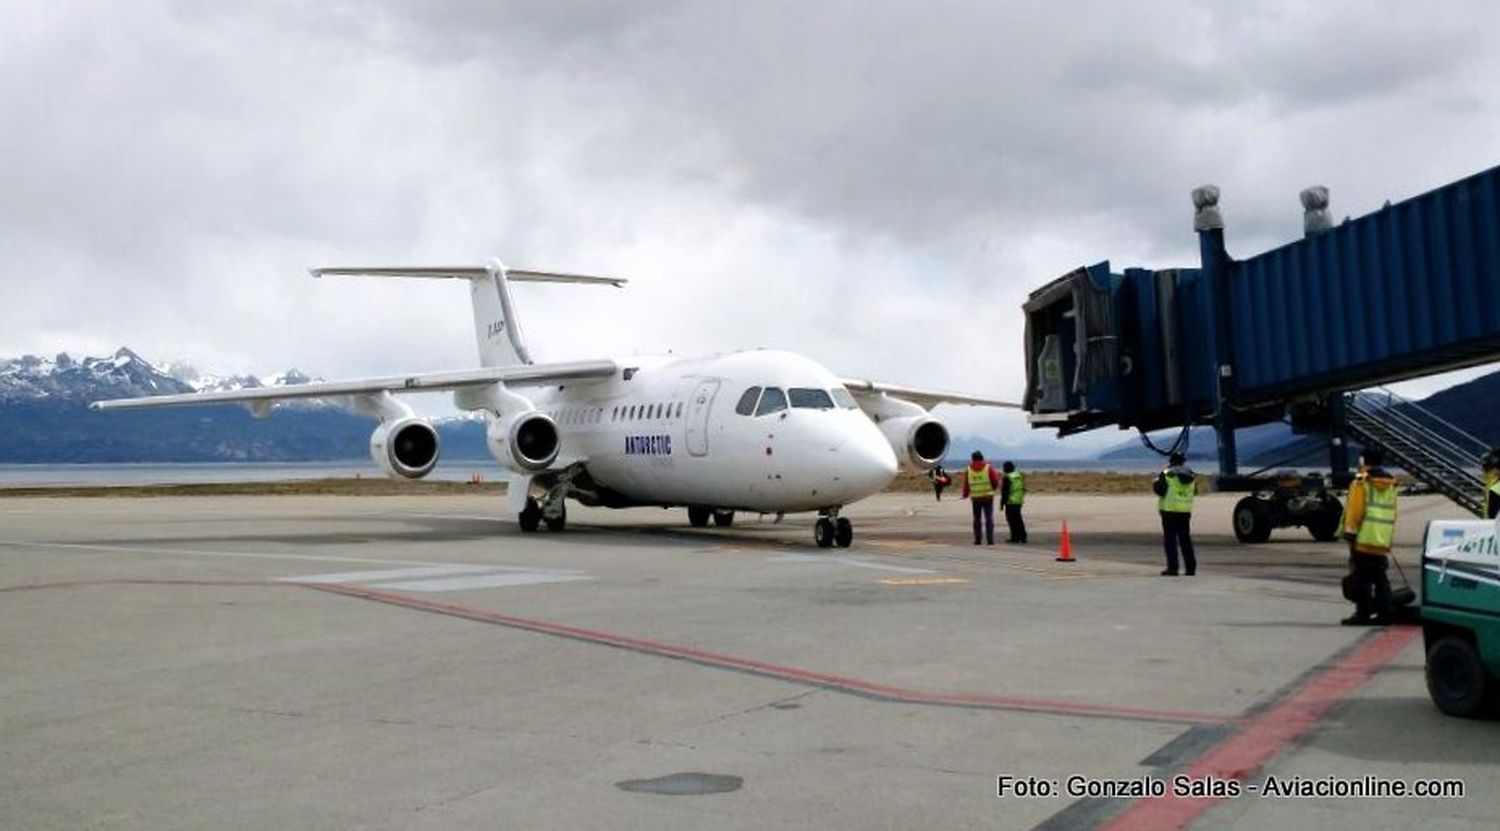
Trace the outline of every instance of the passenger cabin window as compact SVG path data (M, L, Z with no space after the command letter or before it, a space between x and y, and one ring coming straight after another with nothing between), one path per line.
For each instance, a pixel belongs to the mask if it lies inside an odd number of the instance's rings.
M788 392L790 404L793 408L818 409L834 409L833 400L825 390L812 388L791 388Z
M684 405L682 402L678 402L676 406L676 418L681 419L683 415Z
M755 410L755 406L759 398L761 391L761 387L757 386L753 386L746 390L742 395L734 409L737 414L748 416L754 414Z
M759 416L784 410L788 407L785 393L780 388L770 387L765 389L755 414Z
M832 390L832 397L838 406L845 409L857 409L858 405L852 394L845 387L837 387Z

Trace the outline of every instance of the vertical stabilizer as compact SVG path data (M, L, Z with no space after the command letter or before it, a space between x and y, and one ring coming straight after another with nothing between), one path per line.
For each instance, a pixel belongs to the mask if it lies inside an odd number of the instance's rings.
M486 266L487 278L469 280L478 350L481 366L490 367L512 366L532 363L515 312L515 307L511 297L507 270L500 260L494 259Z

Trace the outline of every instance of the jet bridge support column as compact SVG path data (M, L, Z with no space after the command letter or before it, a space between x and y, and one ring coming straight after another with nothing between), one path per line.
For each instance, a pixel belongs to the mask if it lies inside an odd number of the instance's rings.
M1346 488L1352 479L1349 461L1348 436L1347 395L1341 392L1330 396L1328 404L1329 428L1329 443L1331 482L1335 488Z
M1192 196L1195 207L1194 227L1199 236L1203 278L1214 324L1213 347L1216 387L1214 410L1214 423L1217 439L1220 478L1234 477L1238 474L1233 403L1236 396L1236 382L1233 365L1228 283L1233 264L1225 250L1222 215L1218 209L1219 189L1213 185L1205 185L1193 190ZM1201 348L1208 345L1199 343L1195 348Z

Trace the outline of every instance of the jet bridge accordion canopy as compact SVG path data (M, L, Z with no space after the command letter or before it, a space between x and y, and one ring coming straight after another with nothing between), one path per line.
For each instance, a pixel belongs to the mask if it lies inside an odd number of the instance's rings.
M1034 425L1070 433L1107 425L1153 429L1203 421L1213 416L1222 378L1229 402L1245 415L1240 425L1275 416L1284 403L1500 359L1500 168L1493 168L1244 260L1232 261L1213 245L1204 244L1201 268L1111 270L1108 261L1071 272L1033 292L1025 304L1028 383L1025 404Z

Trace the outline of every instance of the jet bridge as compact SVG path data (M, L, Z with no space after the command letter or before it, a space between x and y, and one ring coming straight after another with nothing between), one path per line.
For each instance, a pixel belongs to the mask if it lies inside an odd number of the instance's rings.
M1211 423L1217 429L1220 489L1264 491L1275 486L1272 478L1240 474L1234 429L1271 421L1288 420L1298 432L1327 433L1334 486L1345 487L1350 478L1347 439L1381 443L1406 470L1470 508L1477 504L1478 442L1430 419L1413 426L1415 404L1376 406L1376 398L1352 396L1357 390L1500 359L1500 168L1493 168L1360 217L1331 224L1325 188L1303 191L1305 237L1243 260L1228 255L1217 188L1207 186L1193 191L1201 261L1194 267L1113 271L1107 261L1073 271L1034 291L1025 303L1028 385L1024 401L1032 425L1069 434L1109 425L1144 431Z

